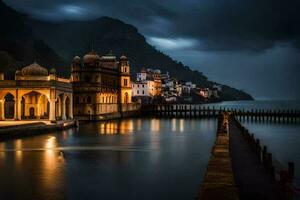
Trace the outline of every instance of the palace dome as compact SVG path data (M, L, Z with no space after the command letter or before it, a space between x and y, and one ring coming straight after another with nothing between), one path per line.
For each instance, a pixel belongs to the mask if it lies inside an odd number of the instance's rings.
M81 58L79 56L75 56L73 59L73 62L76 63L80 63L81 62Z
M126 56L124 55L123 54L120 58L120 60L125 61L127 61L128 60Z
M21 75L21 71L20 70L16 70L15 75Z
M49 73L52 74L56 74L56 70L57 69L53 68L51 69L50 69Z
M83 57L83 60L85 64L95 63L93 62L98 61L100 60L100 59L99 55L95 52L91 51L93 52L90 52Z
M35 63L32 64L23 68L21 71L23 76L48 76L48 70L45 68L41 66L35 62Z

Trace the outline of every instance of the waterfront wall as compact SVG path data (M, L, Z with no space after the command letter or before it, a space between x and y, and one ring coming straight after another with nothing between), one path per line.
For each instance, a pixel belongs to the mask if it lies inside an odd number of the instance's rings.
M95 115L81 115L75 116L76 119L82 121L100 121L105 120L118 119L124 117L130 117L139 116L141 113L141 104L139 103L132 103L130 104L112 104L106 105L108 104L99 105L100 110L99 114Z
M45 124L47 123L39 122L27 124L17 125L0 127L0 140L2 139L6 139L18 137L28 136L44 134L51 131L58 130L63 130L68 129L73 127L77 127L79 126L78 121L74 120L68 120L64 121L61 121L57 123Z

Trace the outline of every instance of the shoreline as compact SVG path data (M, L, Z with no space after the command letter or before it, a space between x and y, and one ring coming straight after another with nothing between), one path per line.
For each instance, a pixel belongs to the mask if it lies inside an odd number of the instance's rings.
M21 120L18 125L11 125L1 126L0 129L0 140L13 139L18 137L22 137L38 135L39 135L51 132L49 131L61 130L65 130L71 128L78 127L78 123L79 124L77 120L68 120L64 121L58 121L55 123L48 123L44 121L40 121L35 122L25 121L24 122L23 124Z
M67 129L79 127L79 123L94 122L108 121L113 120L118 120L133 117L139 117L141 112L133 111L129 111L121 114L119 113L111 113L101 117L101 118L96 119L84 120L76 119L61 121L57 121L56 123L52 123L49 121L28 121L30 120L22 121L0 121L0 141L8 139L13 139L22 137L40 135L48 133L51 131L62 130L67 130Z

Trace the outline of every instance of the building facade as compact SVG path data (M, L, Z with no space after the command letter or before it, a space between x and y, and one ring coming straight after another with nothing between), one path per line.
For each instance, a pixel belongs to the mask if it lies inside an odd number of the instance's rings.
M138 73L137 74L136 82L132 82L132 96L135 97L142 97L140 98L146 97L151 98L158 97L162 95L162 87L161 74L160 70L156 70L148 69L147 70L143 69Z
M53 121L60 120L73 119L73 95L72 86L70 80L58 77L54 68L50 70L50 71L36 63L34 63L15 72L15 80L4 80L4 73L0 73L0 120L10 120L8 119L20 120L33 119L31 120L40 119Z
M73 86L74 100L74 114L76 118L84 120L85 119L96 120L101 118L101 115L112 113L122 112L122 105L127 105L131 104L131 91L130 68L129 62L126 56L121 56L118 61L114 54L108 54L100 57L97 53L93 51L83 56L82 60L79 56L74 57L72 64L72 70L71 81Z

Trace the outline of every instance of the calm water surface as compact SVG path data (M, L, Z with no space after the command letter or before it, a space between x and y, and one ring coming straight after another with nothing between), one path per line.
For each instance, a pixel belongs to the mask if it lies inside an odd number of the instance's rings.
M30 137L2 142L0 144L0 189L1 199L105 199L193 199L196 195L204 174L210 153L211 148L215 138L216 126L216 120L152 119L126 119L126 120L102 123L96 123L82 124L79 129L75 129L39 136Z
M272 123L262 123L245 121L244 124L250 131L252 133L254 133L256 137L260 139L263 144L267 145L268 149L275 157L278 161L279 160L285 167L289 161L294 161L296 170L295 173L295 181L300 187L300 124L286 123L278 123L280 124Z
M210 153L211 147L215 139L216 125L216 120L194 119L126 119L126 120L102 123L96 123L82 124L79 129L75 129L33 137L0 142L0 189L1 199L112 199L194 199L204 174ZM242 121L246 126L265 144L277 159L283 163L293 160L296 165L296 183L300 186L300 124L286 123L277 124L273 123ZM224 107L243 109L300 109L300 101L245 101L243 102L226 102L213 105Z

